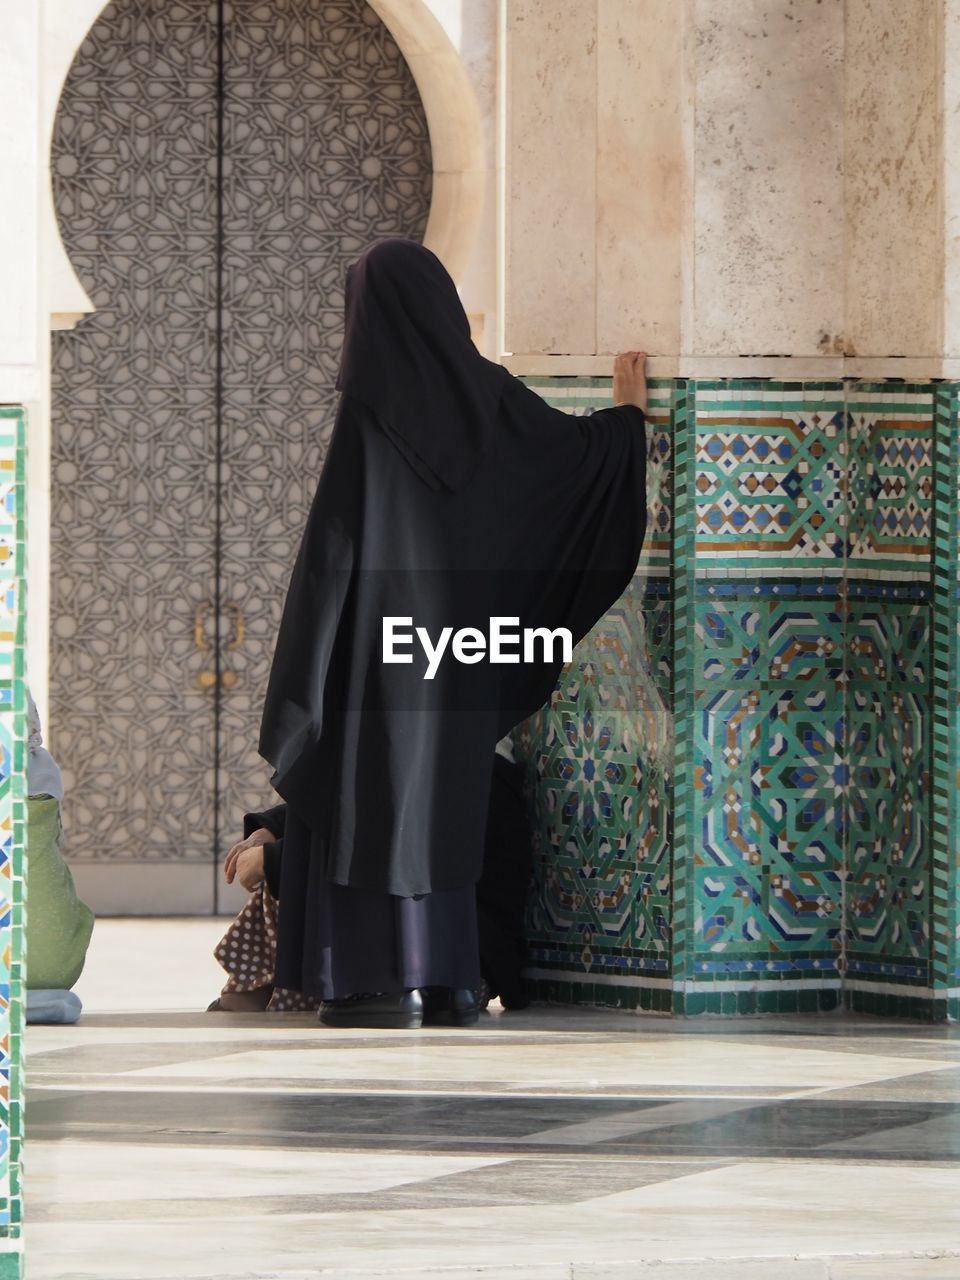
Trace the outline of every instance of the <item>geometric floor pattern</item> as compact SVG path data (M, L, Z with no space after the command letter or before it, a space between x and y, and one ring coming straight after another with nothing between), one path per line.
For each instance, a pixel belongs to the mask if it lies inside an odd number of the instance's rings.
M486 1013L477 1028L382 1032L330 1031L308 1014L223 1015L199 1013L221 984L211 952L222 925L215 921L99 921L79 989L87 1011L76 1028L30 1027L27 1040L31 1123L28 1183L32 1280L224 1280L229 1276L297 1280L328 1273L335 1277L432 1276L446 1280L620 1280L648 1273L669 1280L951 1280L960 1272L960 1029L819 1016L764 1020L639 1018L585 1008Z

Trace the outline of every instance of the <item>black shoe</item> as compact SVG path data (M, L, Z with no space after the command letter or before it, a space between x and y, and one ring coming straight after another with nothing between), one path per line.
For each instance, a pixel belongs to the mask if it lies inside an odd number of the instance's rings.
M321 1002L318 1015L321 1025L334 1028L385 1028L416 1029L422 1026L424 1021L424 1003L420 990L414 989L409 991L356 996Z
M471 989L454 989L443 987L423 988L424 1001L423 1016L423 1025L446 1025L460 1027L472 1026L478 1022L480 1008L476 992Z

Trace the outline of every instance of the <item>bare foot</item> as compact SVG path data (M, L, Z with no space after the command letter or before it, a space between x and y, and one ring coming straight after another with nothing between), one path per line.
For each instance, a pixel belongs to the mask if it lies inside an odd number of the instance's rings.
M646 413L648 409L648 396L645 369L646 353L634 351L618 354L614 360L613 385L613 397L615 405L631 404L638 407Z

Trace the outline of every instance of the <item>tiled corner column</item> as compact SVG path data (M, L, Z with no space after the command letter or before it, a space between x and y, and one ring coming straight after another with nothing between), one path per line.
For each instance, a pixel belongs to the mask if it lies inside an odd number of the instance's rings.
M932 877L939 873L934 865L930 809L932 660L932 580L934 560L934 408L938 391L930 385L848 383L849 489L846 637L847 794L845 988L847 1004L855 1010L892 1015L943 1016L943 1005L934 1001L931 947L939 930L933 919Z
M843 605L847 448L842 385L742 381L689 383L677 477L676 522L683 582L676 582L678 647L676 804L674 1011L742 1013L830 1008L839 1004L843 885Z
M523 727L518 749L535 770L534 817L536 827L535 886L530 909L530 973L542 998L667 1011L671 1007L674 947L671 928L672 718L672 443L675 416L683 400L671 383L652 383L650 401L651 460L648 472L648 535L637 574L627 593L576 650L573 664L564 672L551 705ZM586 413L610 403L610 378L531 379L529 383L552 403L568 412Z
M531 968L540 997L687 1013L827 1010L843 1001L856 1009L940 1018L957 990L955 933L957 885L957 489L956 392L947 385L691 381L654 384L651 540L632 588L579 648L551 706L526 727L522 749L536 768L537 875L530 916ZM550 401L567 409L608 403L608 380L530 379Z
M932 783L930 908L931 980L935 1017L960 1018L960 942L957 935L960 918L960 674L960 538L957 533L960 516L960 388L954 383L937 386L935 396L934 444L932 681L930 746Z
M25 414L19 407L0 407L0 1280L9 1280L22 1276L22 1246L23 1034L25 994L25 856L26 688L24 666L25 640Z

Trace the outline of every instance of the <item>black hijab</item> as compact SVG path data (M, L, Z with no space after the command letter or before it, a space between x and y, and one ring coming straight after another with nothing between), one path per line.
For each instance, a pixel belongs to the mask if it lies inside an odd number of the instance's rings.
M468 320L452 280L436 255L411 239L387 239L372 246L347 270L344 343L337 389L367 406L413 468L433 489L461 490L470 479L488 448L502 392L509 376L505 369L483 358L473 345Z

